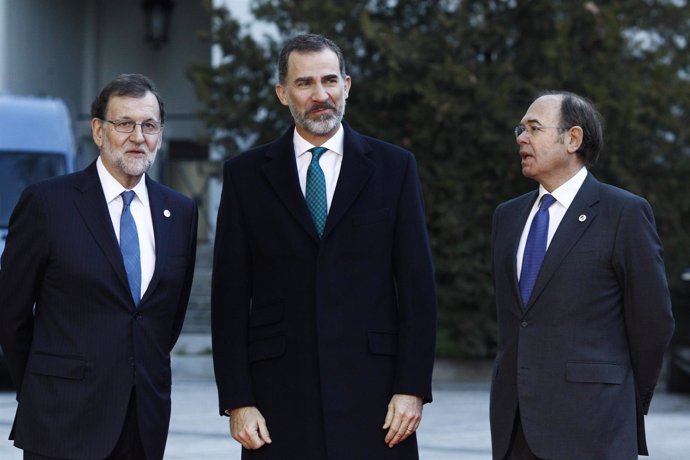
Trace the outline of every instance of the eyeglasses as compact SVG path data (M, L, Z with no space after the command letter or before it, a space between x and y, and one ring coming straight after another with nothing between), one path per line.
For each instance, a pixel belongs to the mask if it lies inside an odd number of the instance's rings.
M163 124L157 121L151 120L138 123L131 120L117 120L113 121L109 120L101 120L110 123L114 126L115 131L122 133L133 133L137 125L141 126L143 134L150 135L157 134L161 132Z
M523 132L527 132L528 136L532 137L545 129L557 129L561 131L565 131L568 129L566 128L550 126L545 126L533 124L525 126L520 124L514 127L514 133L516 138L520 136Z

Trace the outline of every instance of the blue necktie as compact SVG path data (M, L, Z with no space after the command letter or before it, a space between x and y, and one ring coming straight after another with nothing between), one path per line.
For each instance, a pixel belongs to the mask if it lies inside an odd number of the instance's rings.
M315 147L309 150L312 154L312 158L307 171L305 199L316 228L319 238L323 236L328 211L325 179L324 174L319 164L319 160L322 154L329 150L324 147Z
M141 271L140 252L137 228L130 210L130 205L135 195L135 191L126 191L121 194L123 201L123 208L120 223L120 247L124 263L131 292L135 305L138 305L141 297Z
M549 207L556 201L554 197L546 193L541 199L540 205L534 217L530 227L524 251L519 286L523 304L526 306L530 296L543 261L546 252L549 222Z

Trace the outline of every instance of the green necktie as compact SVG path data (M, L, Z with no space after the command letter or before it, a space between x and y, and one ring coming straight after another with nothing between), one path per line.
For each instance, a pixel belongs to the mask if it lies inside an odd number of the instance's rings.
M307 171L306 188L305 198L317 232L320 238L322 238L328 212L327 203L326 187L324 174L319 164L319 160L322 154L329 150L324 147L315 147L309 150L312 154L312 158Z

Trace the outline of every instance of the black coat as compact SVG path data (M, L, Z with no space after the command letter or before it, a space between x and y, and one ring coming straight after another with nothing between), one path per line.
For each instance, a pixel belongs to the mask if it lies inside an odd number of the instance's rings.
M215 245L212 306L214 360L221 410L254 405L264 414L273 443L255 451L243 451L243 458L319 460L355 459L417 459L416 437L412 437L393 449L386 447L382 427L391 396L397 393L417 395L430 402L435 340L435 289L419 179L413 155L398 147L360 135L344 124L345 133L342 166L321 242L318 238L299 185L291 129L275 142L250 150L226 163Z

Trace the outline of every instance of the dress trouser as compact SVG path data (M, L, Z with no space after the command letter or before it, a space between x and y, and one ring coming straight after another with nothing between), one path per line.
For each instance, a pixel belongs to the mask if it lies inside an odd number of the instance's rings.
M136 406L136 399L135 390L133 389L131 395L126 416L121 434L111 454L102 460L146 460L146 456L143 447L138 425ZM45 456L24 450L23 460L70 460L56 457Z

